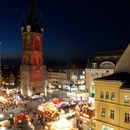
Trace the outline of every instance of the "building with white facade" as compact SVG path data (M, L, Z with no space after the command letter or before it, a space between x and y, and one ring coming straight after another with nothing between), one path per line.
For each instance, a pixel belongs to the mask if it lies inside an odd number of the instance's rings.
M85 90L86 86L85 88L85 78L86 80L85 75L85 69L86 63L71 63L67 65L67 77L68 85L71 89L72 91L75 90Z
M87 67L85 71L86 71L86 89L90 91L90 93L95 93L95 85L93 81L94 79L106 76L113 74L116 64L120 57L123 52L124 51L107 51L105 52L99 52L88 62Z
M48 79L47 77L48 81L48 85L50 85L47 87L54 88L58 88L65 89L65 87L67 83L67 77L66 70L62 69L56 70L52 69L48 69L47 75Z

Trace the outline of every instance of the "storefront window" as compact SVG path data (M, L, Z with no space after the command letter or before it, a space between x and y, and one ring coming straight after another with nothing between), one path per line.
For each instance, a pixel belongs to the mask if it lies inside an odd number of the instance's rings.
M115 130L113 128L103 125L102 124L102 129L100 130Z

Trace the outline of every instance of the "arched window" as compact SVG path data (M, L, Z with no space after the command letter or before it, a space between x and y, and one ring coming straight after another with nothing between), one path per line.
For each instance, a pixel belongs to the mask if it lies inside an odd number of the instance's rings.
M39 56L39 64L41 64L41 58Z
M115 68L115 64L109 61L106 61L100 64L100 68L105 69L114 69Z
M35 36L34 43L34 49L36 50L40 50L40 40L39 36Z
M36 65L37 63L37 59L38 58L34 57L33 64Z

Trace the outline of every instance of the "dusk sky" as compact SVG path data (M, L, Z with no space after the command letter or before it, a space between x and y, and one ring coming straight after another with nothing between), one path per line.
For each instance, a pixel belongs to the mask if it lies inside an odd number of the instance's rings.
M36 2L37 12L39 16L42 15L42 21L44 28L45 32L44 37L44 53L45 59L67 60L68 59L82 59L87 60L87 58L94 55L97 51L114 50L121 50L126 48L130 41L130 0L35 0ZM22 55L22 45L20 28L22 21L22 13L27 13L28 5L28 0L2 0L0 6L0 40L2 43L1 47L2 57L6 58L19 57Z

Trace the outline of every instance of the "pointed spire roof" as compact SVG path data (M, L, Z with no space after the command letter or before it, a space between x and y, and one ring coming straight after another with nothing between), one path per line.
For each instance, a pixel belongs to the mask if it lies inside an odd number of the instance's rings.
M124 52L116 65L115 72L113 73L118 73L123 72L130 73L130 43Z
M37 13L36 15L35 1L33 0L29 0L29 7L27 15L27 24L29 25L33 25L38 24Z
M29 25L31 26L31 31L34 32L43 33L43 29L42 25L40 21L40 17L38 20L35 4L35 0L29 0L29 5L27 13L27 17L24 21L24 18L22 18L22 23L21 27L23 27L22 32L26 32L27 30L26 26Z

